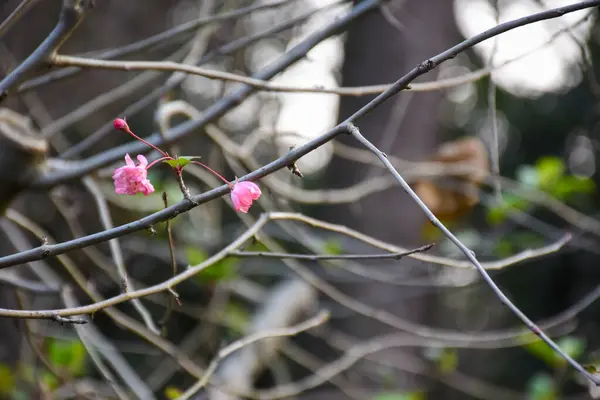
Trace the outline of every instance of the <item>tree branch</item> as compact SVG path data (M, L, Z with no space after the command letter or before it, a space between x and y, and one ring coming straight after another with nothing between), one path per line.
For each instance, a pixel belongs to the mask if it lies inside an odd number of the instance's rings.
M32 70L42 63L54 52L58 50L82 20L87 10L93 7L93 0L63 0L63 4L59 20L57 24L47 37L30 56L25 59L21 64L0 82L0 103L8 96L8 91L23 81Z

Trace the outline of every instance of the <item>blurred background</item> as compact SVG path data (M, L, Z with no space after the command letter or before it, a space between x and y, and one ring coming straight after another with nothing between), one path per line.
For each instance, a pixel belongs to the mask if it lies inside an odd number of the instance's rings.
M176 271L199 264L237 238L263 212L282 211L294 216L270 222L241 251L339 255L390 252L435 242L435 246L418 258L320 261L242 254L225 258L175 288L182 305L166 292L99 311L87 325L76 326L49 321L1 319L0 391L6 399L127 398L176 398L194 383L222 347L250 332L292 325L326 308L332 315L327 323L293 338L250 346L222 360L209 387L195 395L198 399L273 398L407 400L436 399L592 399L600 394L545 345L528 333L468 264L459 250L438 232L374 157L348 135L315 150L297 162L302 178L285 169L261 180L262 197L247 215L233 212L229 200L213 200L171 221ZM599 362L598 317L600 232L597 165L600 86L597 80L600 32L595 7L515 29L484 42L447 61L356 122L362 133L386 154L434 213L490 268L494 279L517 306L555 338L566 352L592 370ZM247 173L334 127L376 97L377 86L392 83L423 61L495 25L575 1L553 0L387 0L344 26L344 31L317 44L300 60L271 80L279 85L331 89L329 93L256 92L226 113L168 148L169 153L202 156L204 162L230 179ZM106 0L97 2L59 52L63 54L123 60L169 60L249 77L282 58L296 45L350 12L362 1ZM87 69L66 73L64 68L44 64L1 105L29 119L34 131L50 143L50 158L76 163L132 140L112 127L113 118L125 116L132 130L142 138L200 116L241 84L170 72ZM66 299L50 287L71 287L71 301L84 305L122 293L123 268L127 270L130 288L142 288L162 282L174 274L165 224L158 224L154 235L144 231L54 258L2 270L1 308L64 309ZM110 177L121 162L48 190L23 190L10 204L0 224L2 256L38 246L43 235L58 243L129 222L165 208L160 193L167 192L170 205L182 199L177 182L165 167L154 167L149 174L157 192L149 196L117 196ZM0 71L4 77L39 45L57 23L62 1L5 1L0 8L2 21L22 3L29 3L23 16L0 36ZM194 194L222 184L201 169L190 168L185 182ZM184 25L192 27L145 47L127 49L128 45ZM6 284L7 276L41 283L34 287ZM237 16L202 24L189 24L243 9ZM125 48L116 58L107 52Z

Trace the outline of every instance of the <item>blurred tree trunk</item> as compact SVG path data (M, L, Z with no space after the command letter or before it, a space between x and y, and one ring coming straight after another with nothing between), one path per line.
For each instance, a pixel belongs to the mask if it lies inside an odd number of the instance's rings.
M395 23L390 23L381 12L372 13L352 26L348 34L345 46L345 60L342 71L342 85L347 86L359 86L393 82L421 62L458 42L460 38L453 18L452 1L422 0L409 2L395 1L387 3ZM366 116L356 122L362 133L383 151L410 160L424 160L444 138L437 117L443 97L441 92L419 93L402 92ZM427 221L425 216L399 187L390 190L373 195L347 206L337 206L319 210L322 218L354 228L374 237L408 247L421 242L420 234ZM364 281L358 283L343 285L342 289L356 299L377 308L384 309L408 320L425 322L432 300L424 290ZM386 173L356 162L335 158L327 170L326 177L328 187L350 186L374 174ZM392 328L360 315L339 321L337 328L360 337L371 337L391 332ZM345 97L341 100L339 120L344 120L374 97ZM403 261L384 266L397 274L408 270L410 261ZM416 384L408 376L396 379L399 387L411 388ZM358 147L358 143L345 136L341 140L347 145ZM425 79L432 80L434 75L430 73ZM350 252L360 252L354 247ZM391 357L401 357L399 352Z

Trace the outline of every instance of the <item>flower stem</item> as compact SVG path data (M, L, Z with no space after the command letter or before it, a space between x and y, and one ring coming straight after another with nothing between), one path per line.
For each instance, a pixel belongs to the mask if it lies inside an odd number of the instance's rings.
M153 161L148 165L147 164L146 169L148 169L155 165L156 164L162 161L167 160L172 160L173 158L167 155L168 156L162 157Z
M226 183L227 185L231 187L231 183L218 173L206 165L200 162L196 161L190 161L193 163L201 166L209 171Z
M168 153L167 153L160 149L156 146L148 142L135 134L130 130L128 126L122 129L136 139L154 149L160 153L164 156L163 159L166 158L171 158Z

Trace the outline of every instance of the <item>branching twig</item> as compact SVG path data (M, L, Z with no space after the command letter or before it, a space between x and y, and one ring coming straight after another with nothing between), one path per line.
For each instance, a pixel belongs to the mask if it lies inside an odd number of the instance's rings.
M320 260L371 260L382 259L386 260L393 259L398 260L406 256L417 253L426 251L432 248L435 244L429 244L408 251L396 253L372 254L348 254L332 255L328 254L324 255L299 254L271 252L260 252L238 251L231 252L230 256L243 258L252 257L274 258L281 259L294 259L315 261Z
M31 55L24 60L18 67L5 77L0 83L0 103L8 95L8 91L25 79L28 73L42 63L46 61L46 58L59 49L60 47L84 17L86 11L93 6L93 0L63 0L63 5L58 23L46 38Z
M291 327L261 331L250 335L231 344L219 351L218 355L211 363L202 379L191 387L178 398L178 400L187 400L207 384L210 378L218 366L219 362L231 354L249 345L258 341L270 338L275 338L285 336L293 336L299 333L315 327L321 325L326 322L329 316L328 312L321 312L316 316L306 321Z
M429 209L410 187L387 158L388 157L363 136L357 128L353 127L351 130L353 137L379 158L379 159L394 176L402 188L412 199L426 215L432 224L443 232L445 236L457 246L479 272L498 298L503 303L529 328L531 332L538 336L558 354L564 358L571 366L597 385L600 385L600 379L589 372L579 363L567 354L550 338L514 304L511 301L502 291L493 280L486 270L477 259L474 252L469 249L443 224L439 220Z

